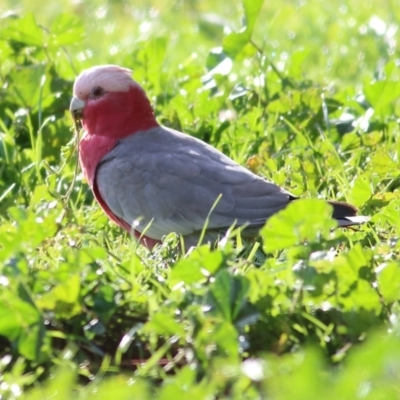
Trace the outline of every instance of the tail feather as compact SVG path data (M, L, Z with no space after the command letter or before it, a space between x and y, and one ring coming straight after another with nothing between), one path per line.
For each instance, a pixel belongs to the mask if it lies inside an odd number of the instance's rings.
M337 220L340 227L344 227L363 224L369 221L371 217L363 216L358 216L357 213L358 209L354 206L350 204L344 202L334 201L327 202L333 207L332 217Z
M341 219L337 219L340 228L341 227L347 227L351 226L364 224L370 220L370 217L366 216L355 216L351 217L346 217Z

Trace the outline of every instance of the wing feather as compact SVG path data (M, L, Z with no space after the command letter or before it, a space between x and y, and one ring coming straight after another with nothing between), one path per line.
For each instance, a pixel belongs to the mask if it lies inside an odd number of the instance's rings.
M129 224L135 223L135 228L140 232L151 222L150 228L146 231L146 235L155 239L161 239L164 235L174 231L185 236L201 230L207 217L217 198L222 195L211 216L209 223L209 229L226 229L236 221L237 225L247 224L251 226L260 226L273 214L286 206L292 196L288 192L248 171L214 148L197 139L176 131L162 127L158 127L146 132L140 132L122 140L103 158L96 171L96 180L100 195L114 213Z

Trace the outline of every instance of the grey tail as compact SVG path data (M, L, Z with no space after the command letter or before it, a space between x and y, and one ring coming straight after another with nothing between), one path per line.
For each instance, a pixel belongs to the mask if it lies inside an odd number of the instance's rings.
M357 213L358 209L354 206L350 204L344 202L334 201L327 201L333 208L332 217L337 220L340 227L344 227L363 224L369 221L370 217L364 216L358 216Z

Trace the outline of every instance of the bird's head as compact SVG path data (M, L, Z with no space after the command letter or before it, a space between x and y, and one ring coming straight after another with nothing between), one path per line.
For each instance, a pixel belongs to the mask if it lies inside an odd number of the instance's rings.
M89 135L94 135L110 136L116 139L122 138L138 131L145 130L158 125L155 119L152 107L144 91L139 84L131 78L132 70L113 65L102 65L93 67L83 71L77 78L73 87L73 97L69 108L74 119L82 121L83 126Z

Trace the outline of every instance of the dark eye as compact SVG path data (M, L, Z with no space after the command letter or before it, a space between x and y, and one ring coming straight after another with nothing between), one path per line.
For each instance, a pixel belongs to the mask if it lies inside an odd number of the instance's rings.
M91 93L93 97L97 98L101 96L105 93L104 89L101 87L96 87L94 88L93 88Z

